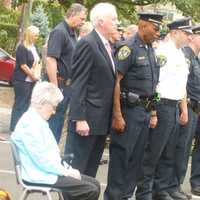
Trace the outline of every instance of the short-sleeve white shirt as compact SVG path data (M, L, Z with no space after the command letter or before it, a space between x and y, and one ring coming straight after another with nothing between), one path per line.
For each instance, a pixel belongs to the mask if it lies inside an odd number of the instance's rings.
M163 43L156 49L156 53L157 57L162 56L162 58L165 58L166 62L162 67L161 65L160 71L159 82L157 88L157 92L159 92L161 96L161 98L165 98L173 100L180 100L184 98L186 94L186 88L187 80L189 72L189 67L185 57L183 53L182 49L180 49L176 48L175 44L170 38L169 40Z

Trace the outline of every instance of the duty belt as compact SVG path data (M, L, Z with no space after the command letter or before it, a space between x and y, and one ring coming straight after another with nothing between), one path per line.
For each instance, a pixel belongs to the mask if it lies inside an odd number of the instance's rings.
M130 92L122 92L121 95L121 101L122 105L124 105L130 107L140 106L144 107L147 112L149 112L153 110L156 110L156 106L158 99L155 98L157 98L156 94L151 96L140 96L134 93Z
M195 100L191 99L188 99L188 104L195 113L198 114L200 113L200 101Z

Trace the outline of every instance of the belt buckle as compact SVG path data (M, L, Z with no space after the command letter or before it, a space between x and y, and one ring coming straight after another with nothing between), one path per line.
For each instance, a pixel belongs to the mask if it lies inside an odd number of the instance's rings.
M69 86L71 83L71 79L67 79L66 81L65 79L65 86Z
M150 112L151 109L150 108L151 100L149 100L148 96L144 101L143 103L146 111Z

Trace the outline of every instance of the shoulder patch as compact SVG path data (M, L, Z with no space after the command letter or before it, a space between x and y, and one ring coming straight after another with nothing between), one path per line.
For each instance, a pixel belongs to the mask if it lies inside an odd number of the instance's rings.
M117 54L118 61L119 60L124 60L131 54L131 50L128 46L124 46L120 48Z
M167 60L167 57L164 55L160 55L162 54L155 56L157 57L157 61L160 66L161 67L162 67L166 64Z

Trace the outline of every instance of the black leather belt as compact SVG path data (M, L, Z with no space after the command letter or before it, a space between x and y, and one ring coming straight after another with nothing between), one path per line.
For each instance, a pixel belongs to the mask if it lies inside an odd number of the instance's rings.
M165 98L161 98L160 102L158 103L160 104L164 104L172 106L176 106L181 102L178 100L173 100Z
M58 85L61 86L66 86L70 85L71 81L71 79L69 79L65 80L65 79L59 76L57 76Z

